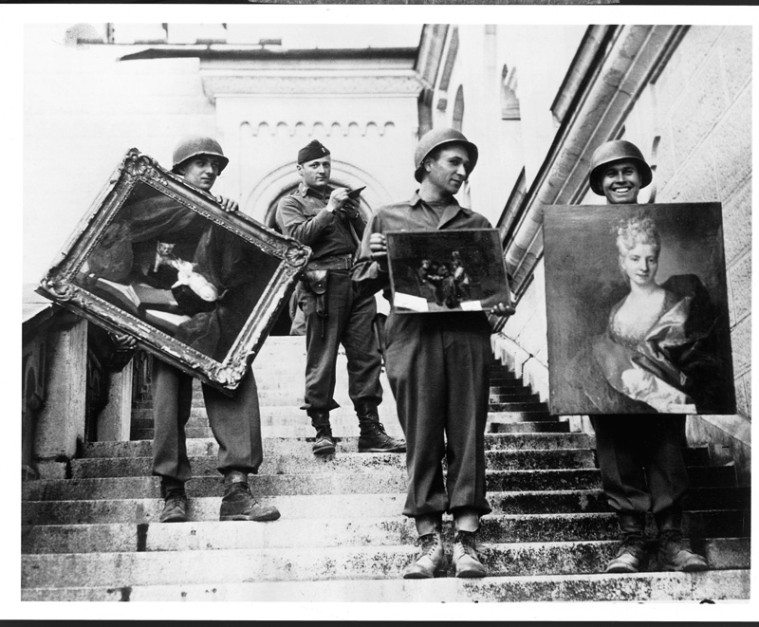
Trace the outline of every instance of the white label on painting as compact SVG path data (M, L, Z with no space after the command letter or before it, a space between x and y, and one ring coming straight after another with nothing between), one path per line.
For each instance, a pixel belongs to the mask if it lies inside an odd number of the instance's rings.
M401 307L415 311L422 312L429 312L429 307L426 299L408 294L397 292L395 292L394 305L397 307Z
M482 306L480 300L472 301L461 301L460 305L462 310L467 311L482 311Z
M671 403L666 407L670 413L687 414L697 414L696 406L693 404L679 404Z

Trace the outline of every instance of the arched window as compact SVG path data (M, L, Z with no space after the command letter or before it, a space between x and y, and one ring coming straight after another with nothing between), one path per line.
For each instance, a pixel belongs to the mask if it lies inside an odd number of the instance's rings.
M464 112L464 101L463 86L460 85L457 90L454 103L452 126L455 130L461 131L462 127Z

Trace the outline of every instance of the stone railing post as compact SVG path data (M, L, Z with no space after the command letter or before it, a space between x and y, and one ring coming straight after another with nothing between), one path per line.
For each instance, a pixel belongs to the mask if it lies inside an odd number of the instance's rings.
M112 440L119 441L125 441L130 439L132 409L133 362L131 360L121 371L111 372L107 406L98 414L96 432L98 441Z
M63 478L67 475L69 461L76 453L78 443L83 440L85 425L87 339L87 321L78 318L73 324L55 326L50 330L48 339L49 351L47 366L46 399L36 418L32 451L34 464L40 478Z

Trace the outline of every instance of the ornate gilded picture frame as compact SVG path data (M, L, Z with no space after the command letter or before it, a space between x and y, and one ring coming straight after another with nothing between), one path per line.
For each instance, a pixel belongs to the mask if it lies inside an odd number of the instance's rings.
M129 150L37 288L39 293L112 332L131 335L148 352L222 390L235 390L263 343L281 308L285 307L298 275L310 257L310 249L291 238L285 237L240 213L225 213L213 195L191 185L159 165L155 160L134 148Z
M545 285L547 315L550 409L553 414L733 414L736 408L721 207L720 203L674 203L638 205L548 206L544 207Z

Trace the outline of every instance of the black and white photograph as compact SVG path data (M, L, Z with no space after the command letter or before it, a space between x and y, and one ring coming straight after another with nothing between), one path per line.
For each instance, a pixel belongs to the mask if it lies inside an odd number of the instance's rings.
M757 7L670 7L354 6L250 5L118 6L2 7L9 80L10 175L7 217L22 281L21 356L8 364L22 416L10 412L9 476L22 471L10 498L7 595L13 617L173 618L458 620L737 619L752 613L751 516L753 68Z
M437 233L409 231L388 233L388 262L392 291L393 306L397 311L419 312L484 311L500 302L509 302L510 296L498 233L495 229L485 230L470 229Z
M559 414L681 413L726 414L735 412L735 402L723 244L721 207L717 204L626 205L622 207L546 207L544 225L546 260L546 294L551 412Z

